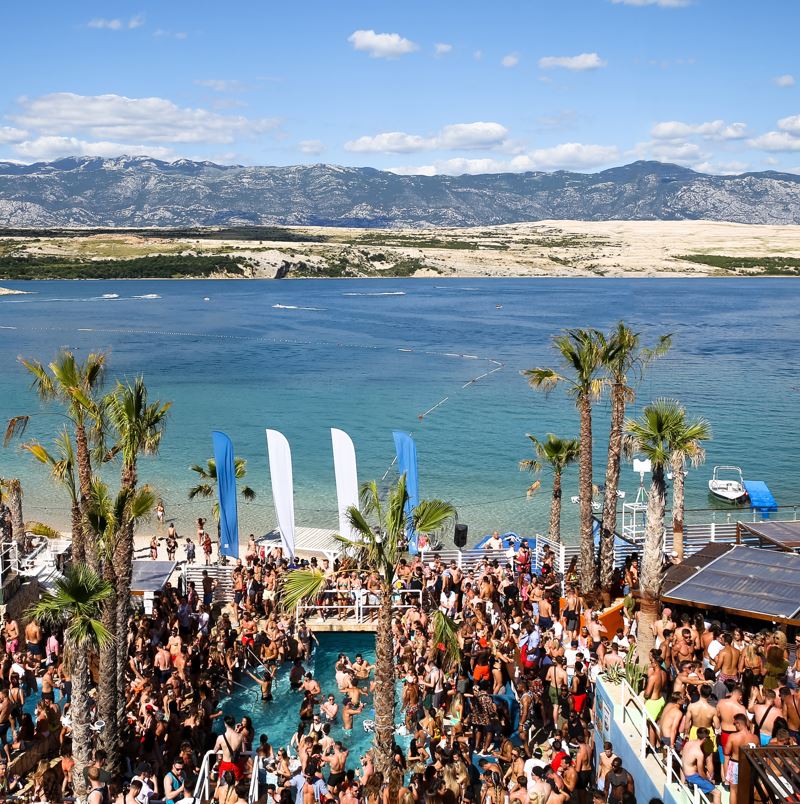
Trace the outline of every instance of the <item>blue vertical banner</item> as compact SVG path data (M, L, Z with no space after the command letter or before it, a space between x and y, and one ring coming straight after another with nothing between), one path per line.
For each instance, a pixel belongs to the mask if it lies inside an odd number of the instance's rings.
M233 445L227 434L214 430L212 437L214 456L216 466L220 515L220 555L238 558L239 554L237 493Z
M406 505L407 527L407 534L410 554L414 555L418 554L418 545L417 534L411 521L411 512L419 503L419 482L416 446L412 438L409 434L399 431L392 431L395 444L398 464L398 471L406 476L406 486L408 498Z

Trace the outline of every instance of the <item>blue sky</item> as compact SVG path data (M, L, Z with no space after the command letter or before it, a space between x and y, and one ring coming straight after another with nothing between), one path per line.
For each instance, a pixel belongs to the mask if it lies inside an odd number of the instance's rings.
M0 159L31 162L75 155L145 154L169 160L184 157L230 163L277 165L323 162L423 173L449 173L570 169L589 171L640 159L660 159L715 173L773 169L800 172L800 60L797 46L800 6L795 0L565 0L419 2L331 0L291 4L268 0L247 2L46 2L10 3L3 9L4 44L0 58Z

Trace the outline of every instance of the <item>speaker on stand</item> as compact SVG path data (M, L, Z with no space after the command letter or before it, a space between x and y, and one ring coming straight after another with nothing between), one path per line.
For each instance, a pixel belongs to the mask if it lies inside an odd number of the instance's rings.
M468 526L462 523L456 523L454 531L454 543L457 548L462 549L467 546Z

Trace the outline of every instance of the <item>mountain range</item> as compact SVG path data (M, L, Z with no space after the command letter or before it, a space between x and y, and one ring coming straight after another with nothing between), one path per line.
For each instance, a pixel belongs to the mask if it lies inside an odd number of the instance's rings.
M161 227L259 225L313 225L374 227L479 226L551 219L574 220L706 220L756 224L800 224L800 175L772 172L759 172L725 176L703 174L678 165L641 161L591 174L562 171L450 176L401 175L375 169L320 164L283 167L229 166L183 159L170 163L146 157L74 157L28 165L0 161L0 227Z

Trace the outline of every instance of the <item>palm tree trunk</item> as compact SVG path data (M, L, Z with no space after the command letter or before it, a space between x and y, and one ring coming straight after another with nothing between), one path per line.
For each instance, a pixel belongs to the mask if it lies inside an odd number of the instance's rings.
M17 479L8 482L7 489L8 487L9 508L11 513L12 533L12 537L17 546L20 556L24 555L25 539L25 531L22 500L23 500L23 492L21 482Z
M70 712L72 723L72 734L73 756L75 763L73 770L73 786L77 801L86 801L86 787L83 770L91 762L91 738L89 726L89 712L91 701L89 694L89 650L69 644L68 647L71 660L72 695Z
M114 569L116 577L116 620L115 625L116 673L115 677L116 689L117 720L120 730L124 729L127 722L126 709L128 654L128 642L127 638L130 594L131 589L133 551L134 547L133 534L133 523L125 523L118 534L114 554Z
M76 424L76 448L78 464L78 474L80 494L80 508L82 515L82 526L79 531L77 541L73 533L72 550L73 558L77 564L87 562L92 568L97 569L97 557L96 540L92 538L92 533L84 516L91 491L91 460L85 428L82 424Z
M666 495L663 466L654 466L648 502L647 514L640 579L641 609L637 635L637 651L640 662L648 662L650 650L654 647L654 635L651 627L658 617L659 600L663 576L662 568L664 564L662 560Z
M375 752L375 769L382 772L386 779L392 766L394 737L395 683L392 643L392 608L391 585L384 584L378 616L376 639L375 689L374 696L375 718L374 746Z
M600 563L599 585L604 590L609 590L612 582L614 566L614 538L617 522L617 493L619 484L625 408L625 400L624 385L614 384L611 395L611 423L605 481L605 491L600 540Z
M592 521L592 434L591 401L588 395L584 394L579 398L580 427L579 490L580 514L580 554L579 571L581 592L586 595L593 589L595 577L594 568L594 551Z
M673 475L673 500L672 505L673 527L673 551L677 553L678 560L682 561L684 557L684 544L683 533L685 498L685 478L683 472L684 462L682 456L678 453L674 453L671 462L671 467Z
M117 646L115 640L109 640L100 647L99 658L98 707L100 717L105 723L103 734L103 746L107 754L108 771L115 776L120 771L120 723L118 719L117 688ZM116 577L110 556L104 561L103 576L112 589L111 595L103 601L102 622L111 635L116 633L116 610L117 604Z
M73 501L71 508L71 527L72 549L73 559L78 563L83 563L85 560L85 554L79 558L76 554L76 544L80 545L82 550L83 543L83 525L79 501L77 499Z
M554 469L553 476L553 482L551 508L550 512L549 539L557 544L561 542L560 526L561 512L561 500L562 496L561 481L562 479L560 471Z

